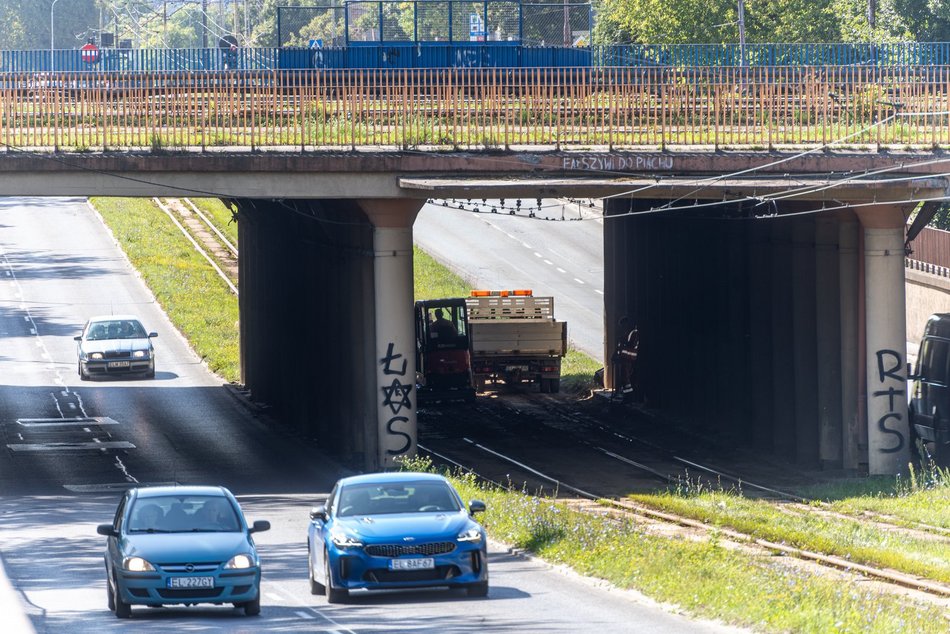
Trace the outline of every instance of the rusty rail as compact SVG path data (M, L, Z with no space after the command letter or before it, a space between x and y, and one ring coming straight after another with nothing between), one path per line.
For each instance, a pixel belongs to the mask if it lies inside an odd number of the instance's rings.
M896 146L934 147L950 145L950 67L828 67L769 67L457 69L413 69L384 71L314 70L239 72L0 74L0 144L11 149L92 151L105 149L270 148L304 151L319 148L508 148L524 146L616 148L686 146L770 149L785 146L815 146L832 143L862 149Z

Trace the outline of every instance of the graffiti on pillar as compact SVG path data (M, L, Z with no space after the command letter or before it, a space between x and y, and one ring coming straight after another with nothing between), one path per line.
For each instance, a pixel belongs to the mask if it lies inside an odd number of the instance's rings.
M408 360L401 354L394 352L394 343L389 342L386 356L379 361L383 367L383 374L395 376L391 384L382 386L383 399L382 406L390 408L393 415L386 423L386 431L391 436L403 438L403 445L398 449L386 449L388 455L397 455L405 453L411 448L412 439L410 435L397 429L396 426L409 421L407 417L398 415L404 409L412 409L410 394L413 387L412 383L404 383L408 368Z
M878 428L882 433L894 436L895 445L890 448L883 448L879 450L883 453L892 453L899 452L904 447L906 440L903 433L899 430L888 427L888 422L895 421L899 423L903 421L903 416L899 411L895 411L895 399L906 399L905 390L891 386L886 389L873 392L873 398L888 398L887 411L877 421ZM903 361L899 352L883 349L876 352L879 382L883 384L886 379L892 379L902 386L906 383L900 373L903 368Z

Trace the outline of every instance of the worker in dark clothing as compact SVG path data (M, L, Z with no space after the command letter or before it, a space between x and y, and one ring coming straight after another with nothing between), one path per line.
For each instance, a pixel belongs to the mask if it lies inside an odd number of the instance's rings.
M614 386L615 393L625 395L637 393L637 367L639 340L638 328L625 316L618 321L619 333L616 351L614 355L614 361L617 366L617 373L619 379Z
M432 322L430 332L434 338L445 339L458 336L458 331L453 322L445 318L443 308L436 308L434 311L435 318Z

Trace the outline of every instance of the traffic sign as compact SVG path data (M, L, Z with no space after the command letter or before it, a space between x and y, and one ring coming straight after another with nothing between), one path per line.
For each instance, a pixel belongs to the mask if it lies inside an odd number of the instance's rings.
M84 63L90 64L94 64L98 62L100 53L99 49L94 43L88 43L81 47L81 58Z

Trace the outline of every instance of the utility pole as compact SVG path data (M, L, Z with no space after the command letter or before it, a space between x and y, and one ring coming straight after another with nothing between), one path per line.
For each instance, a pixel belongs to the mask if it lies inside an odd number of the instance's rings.
M208 31L208 21L207 16L208 4L208 0L202 0L202 35L201 40L202 44L202 48L208 48L208 39L207 35Z
M53 69L54 55L54 8L58 0L52 0L50 11L50 71L54 70Z
M738 0L738 20L739 36L740 58L740 66L746 66L746 61L745 29L744 18L744 0Z
M877 0L868 0L867 16L869 28L870 28L872 39L873 37L873 32L876 26L876 8Z

